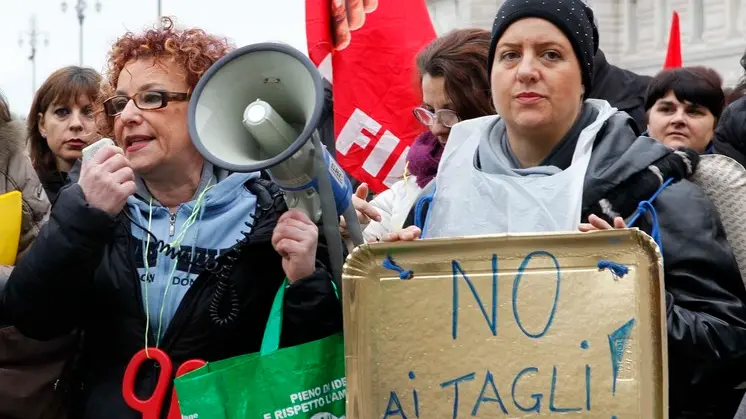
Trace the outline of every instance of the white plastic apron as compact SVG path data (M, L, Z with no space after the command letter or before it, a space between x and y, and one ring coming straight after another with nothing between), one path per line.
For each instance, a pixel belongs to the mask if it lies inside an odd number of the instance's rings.
M596 135L605 121L617 111L604 101L589 100L588 102L599 110L599 115L593 123L581 132L575 148L571 165L565 171L549 176L527 176L484 173L474 167L474 157L479 143L496 123L498 116L481 118L456 125L450 135L435 181L436 189L425 224L424 237L429 238L505 233L520 233L562 231L577 231L580 222L584 181Z

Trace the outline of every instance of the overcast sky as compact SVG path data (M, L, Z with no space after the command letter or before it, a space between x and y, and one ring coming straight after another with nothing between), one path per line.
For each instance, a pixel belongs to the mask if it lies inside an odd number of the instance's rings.
M29 60L30 20L35 14L38 28L42 35L37 47L36 70L36 83L37 87L54 71L62 66L79 64L79 26L74 6L78 0L68 0L67 11L63 13L60 0L1 0L0 25L0 49L2 56L0 63L0 89L9 101L12 110L25 116L32 102L32 66ZM265 41L284 41L305 52L306 48L304 0L162 0L162 14L176 17L178 25L201 27L207 31L230 38L236 46ZM102 6L100 13L95 10L96 0L89 0L84 23L84 65L102 72L107 52L113 41L128 30L137 31L157 23L157 0L99 0ZM44 46L43 39L48 39L48 45ZM19 47L19 37L24 42Z

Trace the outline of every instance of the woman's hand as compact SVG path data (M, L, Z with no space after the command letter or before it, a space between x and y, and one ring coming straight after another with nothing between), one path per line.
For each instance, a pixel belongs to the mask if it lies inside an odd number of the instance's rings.
M591 214L588 219L589 223L581 223L578 229L582 232L586 232L598 230L621 229L627 228L623 218L619 217L614 217L614 225L613 227L606 221L599 217L595 215Z
M318 241L318 228L305 213L297 209L290 209L280 217L274 230L271 241L274 248L282 257L282 267L290 283L310 276L315 272L316 256Z
M123 208L128 197L136 192L135 176L128 160L120 148L112 145L106 145L100 149L87 161L82 164L80 177L78 181L88 204L105 212L112 216L118 214Z
M362 183L357 189L355 193L352 197L352 203L356 211L359 222L362 227L371 222L371 220L379 222L381 221L381 216L377 209L373 205L366 201L369 192L367 183ZM343 235L347 234L346 222L344 218L340 218L340 228Z
M421 234L421 230L415 226L409 226L409 227L385 234L380 241L387 242L409 241L413 241L419 238ZM368 242L375 242L379 240L373 239Z
M339 51L347 47L351 40L351 32L362 27L365 21L366 14L374 11L378 5L378 0L329 0L330 4L333 29L332 34L335 49Z

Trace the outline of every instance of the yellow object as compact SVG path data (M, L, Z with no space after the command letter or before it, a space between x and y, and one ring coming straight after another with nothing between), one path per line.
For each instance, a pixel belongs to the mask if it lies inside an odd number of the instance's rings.
M21 230L22 212L22 194L18 191L12 191L7 193L0 195L0 265L14 265L16 260Z

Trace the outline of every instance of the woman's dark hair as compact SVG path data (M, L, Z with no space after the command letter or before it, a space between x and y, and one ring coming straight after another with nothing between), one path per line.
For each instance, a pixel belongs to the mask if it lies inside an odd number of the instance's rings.
M0 91L0 123L6 123L11 121L11 114L9 104L4 96Z
M463 121L496 113L491 98L490 81L486 63L488 59L491 36L489 31L475 28L454 30L434 40L418 53L416 60L420 81L425 74L435 77L444 77L444 85L447 96L455 107L455 111Z
M665 70L659 73L649 83L646 95L645 106L646 112L653 107L656 102L672 91L679 101L686 101L706 107L714 116L716 124L725 106L725 96L722 86L722 78L716 71L708 67L698 66L692 66Z
M102 77L93 69L74 66L70 66L59 69L49 76L37 91L28 114L27 123L27 134L29 143L29 152L34 167L40 178L45 179L57 171L56 159L46 140L39 131L39 121L50 106L57 104L77 103L81 95L86 95L92 104L96 101L99 91Z

